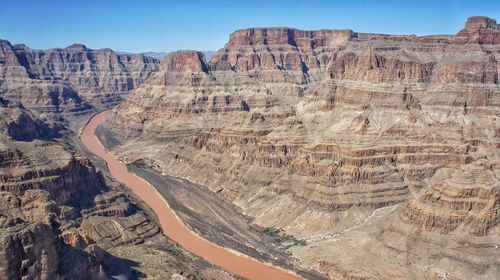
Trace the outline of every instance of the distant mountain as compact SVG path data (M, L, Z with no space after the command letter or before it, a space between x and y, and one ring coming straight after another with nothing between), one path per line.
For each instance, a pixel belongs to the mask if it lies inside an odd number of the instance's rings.
M155 58L160 60L168 54L168 52L159 52L147 51L149 52L145 52L139 53L146 56ZM217 51L202 51L204 54L207 61L209 61L211 58L216 52ZM122 51L113 51L117 54L127 54L125 55L139 54L137 53L128 52Z
M204 54L207 61L209 61L214 54L217 52L215 51L203 51Z
M133 52L121 51L113 51L117 54L122 55L132 55L141 54L150 57L158 59L160 59L160 60L168 53L164 52L151 52L153 51L137 53Z
M140 54L158 59L160 59L161 60L164 56L168 54L169 53L163 52L154 52L150 51L148 52L143 52Z
M114 53L118 55L129 55L138 54L136 53L123 51L119 51L113 50Z

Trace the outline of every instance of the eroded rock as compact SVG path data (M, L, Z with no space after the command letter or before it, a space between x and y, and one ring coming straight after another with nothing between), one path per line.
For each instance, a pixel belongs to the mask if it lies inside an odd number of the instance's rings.
M491 248L498 240L494 235L498 222L496 217L498 182L480 187L461 199L442 192L455 190L456 186L428 185L428 181L441 176L441 170L468 170L481 161L492 166L493 173L498 172L498 165L490 163L498 156L500 93L498 86L499 46L496 36L499 28L493 19L471 18L459 35L413 36L396 36L331 30L310 31L282 28L238 30L231 35L228 43L211 58L207 71L198 71L205 62L197 55L170 57L180 65L196 65L184 71L174 71L164 65L115 109L107 125L124 142L113 151L127 162L139 161L170 175L186 177L220 192L234 202L259 225L281 228L298 237L333 234L363 221L375 209L403 203L398 217L417 231L430 231L444 238L452 232L465 236L483 236ZM485 259L486 253L479 247L473 256L492 266L499 266L496 260ZM459 262L468 262L462 253L456 253ZM474 271L474 265L464 266L463 276L465 271ZM175 82L166 82L166 77L175 77ZM349 268L340 268L348 276ZM464 176L477 176L467 171Z

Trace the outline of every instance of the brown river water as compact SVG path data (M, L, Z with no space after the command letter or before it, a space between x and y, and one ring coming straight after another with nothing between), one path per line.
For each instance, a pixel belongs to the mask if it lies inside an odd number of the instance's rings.
M164 234L180 244L183 248L201 257L210 263L221 267L239 276L250 279L267 279L271 280L278 279L303 279L293 273L259 261L230 249L222 247L210 242L188 229L171 208L162 196L145 180L132 173L128 172L126 165L105 150L103 146L95 135L95 130L100 124L104 122L110 112L109 110L96 114L83 129L80 135L80 140L90 151L104 160L112 176L125 185L146 203L157 215Z

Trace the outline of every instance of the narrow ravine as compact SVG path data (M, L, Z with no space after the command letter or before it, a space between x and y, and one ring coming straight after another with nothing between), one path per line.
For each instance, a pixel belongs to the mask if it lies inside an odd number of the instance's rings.
M107 110L97 114L92 118L82 130L80 136L80 140L87 149L105 161L111 175L130 189L140 198L157 214L160 225L165 235L177 242L185 249L201 257L207 261L242 277L250 279L301 279L301 277L289 271L264 263L235 251L212 243L188 229L160 194L147 181L128 171L127 166L107 151L106 150L95 135L95 130L104 121L111 111Z

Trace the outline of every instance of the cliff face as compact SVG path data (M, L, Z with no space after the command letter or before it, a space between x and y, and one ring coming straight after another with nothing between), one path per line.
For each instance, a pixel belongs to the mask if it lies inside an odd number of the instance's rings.
M15 102L6 101L0 98L0 120L1 118L0 127L1 136L5 142L9 139L20 141L31 141L38 138L44 139L56 136L58 135L58 127L51 123L42 121L36 115L19 103Z
M126 141L114 151L125 160L132 161L141 159L164 172L196 181L224 194L237 204L260 225L280 227L299 237L335 233L364 220L374 209L401 204L399 220L418 229L444 235L459 228L457 235L469 236L462 231L474 232L488 244L499 243L494 236L498 226L493 214L498 201L498 182L490 180L462 200L438 190L443 187L427 184L428 180L442 176L438 171L443 168L457 175L479 160L489 162L498 157L500 128L498 117L500 110L498 25L491 19L475 17L468 20L465 28L455 36L395 36L332 30L306 31L285 28L249 29L234 32L226 45L207 62L197 53L174 54L162 62L160 69L116 108L108 126ZM446 212L451 207L461 214L453 215ZM494 173L498 171L498 165L489 163ZM470 223L471 228L459 226L463 222ZM480 249L475 254L481 259Z
M108 248L125 244L134 244L159 233L159 227L147 217L144 212L136 208L123 194L112 191L105 185L104 178L96 170L89 160L75 153L72 147L60 138L48 139L56 135L51 126L40 119L37 114L15 103L2 100L0 125L3 133L0 143L0 240L0 279L53 279L62 277L64 279L104 279L114 273L128 275L133 271L129 268L112 268L111 264L124 266L123 262L105 252L100 247ZM113 224L116 230L112 232L110 226L102 226L106 223Z
M482 44L496 44L500 43L500 26L495 20L485 17L477 16L475 17L470 17L467 21L464 29L459 32L457 36L467 38L467 42L476 42Z
M80 44L74 44L66 48L39 50L30 49L24 45L11 45L8 41L0 40L0 95L6 99L20 102L28 108L41 112L74 114L83 112L94 106L111 105L116 103L129 91L141 84L150 74L158 69L159 60L141 55L117 55L111 49L92 50Z
M74 45L64 49L55 49L44 51L33 50L21 45L13 46L4 40L0 42L0 279L107 279L118 277L129 279L147 274L152 277L165 278L180 272L190 277L205 277L204 273L232 278L226 272L216 269L187 253L162 236L159 226L132 196L126 195L121 186L97 170L88 158L79 153L72 140L73 135L64 125L71 116L84 113L93 106L107 106L119 100L121 95L140 84L148 75L158 67L159 61L141 56L119 56L108 50L90 50L81 45ZM146 256L160 257L161 262L150 263Z
M122 187L96 170L91 161L76 151L75 146L69 141L67 132L62 136L58 134L50 120L42 120L40 114L24 107L16 102L0 99L0 191L0 279L109 279L113 277L133 278L139 275L162 279L180 272L192 278L205 278L207 273L225 279L232 279L231 275L212 267L190 255L162 236L158 225L133 197L123 191ZM151 263L148 257L153 255L162 261Z
M286 70L290 72L303 72L306 74L310 71L325 66L329 61L330 57L329 53L352 39L354 33L350 30L337 30L305 31L287 28L269 28L265 29L252 29L240 30L232 33L229 40L224 49L219 50L212 58L210 63L211 69L216 71L233 70L240 72L245 72L255 70L265 71L280 70Z
M0 261L2 269L0 273L2 279L54 279L61 276L79 279L91 278L104 279L104 272L100 273L99 268L100 260L93 254L87 252L74 250L62 243L54 233L56 232L57 207L46 192L38 190L27 191L23 196L17 196L8 192L0 192L0 201L2 201L2 220L1 224L2 240L0 244ZM67 271L65 275L59 274L59 267L64 263L73 267L66 267ZM64 260L64 258L71 258L71 260Z

